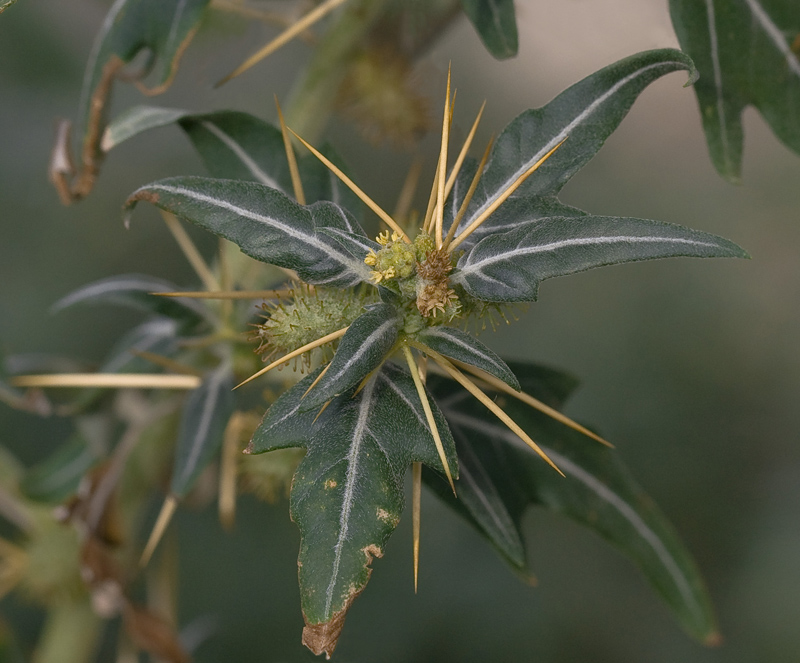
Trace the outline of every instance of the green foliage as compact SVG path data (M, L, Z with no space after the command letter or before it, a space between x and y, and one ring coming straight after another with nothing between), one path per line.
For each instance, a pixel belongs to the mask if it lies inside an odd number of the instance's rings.
M143 649L176 661L186 660L171 627L161 624L142 635L126 574L118 570L120 540L113 493L123 499L124 527L136 532L160 476L168 471L170 501L203 502L201 475L219 458L219 499L222 522L232 522L238 476L262 474L272 483L287 483L290 466L299 461L291 483L290 512L302 535L298 563L305 644L316 653L333 653L351 604L364 588L403 512L405 475L412 464L416 509L421 463L429 486L484 535L514 568L527 568L521 516L532 503L572 519L606 538L637 565L689 633L705 643L716 639L716 623L700 574L669 524L628 473L615 452L588 438L597 436L557 412L577 383L571 376L539 366L508 362L465 330L471 321L515 302L534 302L542 280L607 265L668 257L748 257L738 245L714 235L648 219L593 215L560 202L559 191L599 150L646 87L670 72L688 71L690 85L702 74L697 90L715 164L729 179L738 176L741 156L741 111L747 103L757 104L786 144L798 149L796 56L784 33L798 30L791 10L776 0L767 12L756 0L737 0L728 5L672 0L673 20L688 54L669 48L638 53L601 69L567 89L544 107L523 112L501 132L485 162L467 158L448 174L449 96L446 102L442 157L427 212L387 215L343 173L351 172L329 145L295 160L287 133L252 114L229 110L206 113L150 106L131 107L107 126L102 116L110 89L122 66L147 51L142 77L158 62L156 88L168 86L182 51L206 14L208 0L116 0L89 56L79 117L84 149L80 182L65 185L65 137L56 148L53 170L62 198L69 202L87 194L102 155L145 132L176 124L188 137L211 177L175 176L136 188L125 204L126 222L142 200L227 240L213 264L196 267L212 301L153 295L180 291L171 282L130 274L92 283L60 300L56 311L87 303L133 306L152 316L122 337L101 367L101 373L194 374L197 386L183 398L148 392L132 398L103 399L95 386L70 403L69 413L100 412L125 427L109 437L109 464L99 467L95 448L78 438L22 478L18 500L58 501L75 492L79 480L97 472L96 483L74 497L67 517L81 534L80 554L84 581L95 602L115 591L107 616L123 614L129 636ZM417 30L430 39L457 13L456 0L426 3L354 1L333 16L296 96L292 117L313 131L324 125L319 96L353 95L356 74L380 61L403 71L424 40L400 39L427 10L436 27ZM462 8L492 55L507 59L518 52L513 0L461 0ZM292 447L305 448L305 455L242 469L237 453L259 454ZM301 379L270 373L263 388L232 389L294 359L310 373ZM389 226L372 241L365 203ZM0 382L0 398L21 407L22 394ZM234 303L244 297L267 300L257 321L251 306ZM749 50L737 50L738 39L755 25ZM379 90L381 103L403 87ZM271 364L260 371L253 350ZM141 477L140 461L157 476ZM258 347L243 338L247 327Z
M464 11L476 29L488 51L496 58L503 59L515 56L518 50L518 39L514 4L513 0L460 0Z
M447 402L444 412L453 432L460 461L461 477L458 500L453 499L436 478L428 481L438 494L464 515L516 566L524 568L525 560L522 545L521 519L528 506L534 504L564 515L600 534L634 561L684 626L698 640L712 642L719 638L709 596L696 566L667 520L632 478L614 451L596 444L531 407L504 397L503 407L535 439L566 474L566 480L559 477L540 462L527 446L483 411L477 411L466 397L446 381L437 380L430 385L440 402ZM562 382L561 376L543 371L537 366L514 367L520 375L530 374L546 385L549 378ZM543 401L556 404L560 401L555 391L547 386L534 394Z
M740 179L743 144L742 113L748 104L756 107L779 139L796 152L800 153L800 60L800 5L792 0L670 0L670 9L673 23L682 47L693 59L702 75L695 86L711 158L719 173L733 183Z

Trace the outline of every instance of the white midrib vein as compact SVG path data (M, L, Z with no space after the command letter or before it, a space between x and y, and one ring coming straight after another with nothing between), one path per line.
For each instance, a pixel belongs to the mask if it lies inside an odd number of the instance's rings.
M346 476L342 506L339 522L339 533L336 545L334 547L334 557L330 583L326 591L326 602L324 614L329 617L333 601L341 562L343 547L348 535L351 511L354 499L356 478L358 473L359 456L364 437L368 431L367 420L371 408L376 381L372 380L365 388L359 407L357 421L353 432L351 445L346 458L347 462Z
M363 340L356 352L354 352L346 362L340 367L336 373L329 371L329 375L326 375L325 380L329 384L334 383L355 363L370 349L374 343L376 338L382 337L388 327L396 326L397 322L394 318L383 323L372 332L367 338ZM347 333L341 341L346 342Z
M758 0L745 0L751 11L778 50L783 54L788 66L796 76L800 77L800 61L797 56L792 50L780 29L771 19Z
M673 243L716 248L717 244L682 238L668 238L656 236L616 236L614 237L603 237L579 238L554 242L547 244L515 249L477 260L474 264L469 262L469 255L467 262L453 278L453 282L459 282L463 280L463 276L477 271L497 262L509 260L521 256L553 251L572 246L624 243Z
M474 356L479 357L488 363L497 366L497 360L491 356L468 344L459 338L446 332L445 329L438 329L430 327L423 336L423 343L425 337L434 337L443 339L461 348ZM455 359L459 359L450 355L445 355Z
M275 180L262 170L254 160L239 143L234 140L231 136L223 131L216 125L209 121L205 120L199 124L204 128L218 138L227 148L231 150L234 154L258 181L267 186L285 193Z
M684 64L671 61L661 61L641 68L621 79L596 99L579 114L557 134L548 141L544 146L522 165L504 182L496 188L496 192L488 199L471 215L470 219L463 219L461 225L465 228L489 207L500 194L506 190L535 163L562 141L569 137L573 130L594 113L596 109L628 83L651 69L663 67L670 64Z
M182 17L187 1L188 0L180 0L176 8L165 45L164 49L166 53L169 53L176 39L181 17Z
M261 215L223 200L180 187L155 183L146 186L134 192L133 196L142 191L162 191L182 195L201 202L205 202L230 211L247 218L277 229L289 236L299 240L335 258L340 264L347 265L350 270L360 277L360 267L361 263L350 256L336 251L334 247L321 241L313 234L300 233L293 226L281 222L276 219Z
M559 466L566 475L577 480L620 513L649 545L675 582L676 587L687 603L692 605L696 614L703 614L703 609L699 604L687 580L670 553L656 534L630 505L617 495L607 486L588 472L567 458L552 449L542 446L547 455ZM530 452L529 448L523 441L510 431L469 416L450 411L447 416L454 422L480 430L486 434L497 438L501 438L526 452Z
M719 124L720 141L726 166L733 170L735 166L731 158L727 132L727 122L725 109L721 67L719 56L719 48L714 4L714 0L705 0L709 30L709 43L711 54L716 100L716 105Z
M207 392L203 404L202 415L191 443L189 456L180 475L181 480L185 480L195 470L204 441L207 436L220 394L219 385L227 374L227 367L221 369L217 369L208 380L206 384Z
M138 291L153 292L160 286L151 280L135 279L115 280L91 285L77 292L67 296L58 302L56 306L58 311L76 302L95 297L109 293L114 293L122 290L121 286L124 285L125 289ZM166 292L166 286L164 288Z

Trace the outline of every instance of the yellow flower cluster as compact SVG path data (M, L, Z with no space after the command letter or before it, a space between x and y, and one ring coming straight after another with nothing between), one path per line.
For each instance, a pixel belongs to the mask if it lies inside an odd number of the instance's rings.
M408 278L414 273L416 262L416 254L413 246L402 240L401 235L395 231L390 234L389 231L384 231L375 239L383 248L377 251L370 251L363 261L372 268L371 277L376 284L382 281L397 278Z

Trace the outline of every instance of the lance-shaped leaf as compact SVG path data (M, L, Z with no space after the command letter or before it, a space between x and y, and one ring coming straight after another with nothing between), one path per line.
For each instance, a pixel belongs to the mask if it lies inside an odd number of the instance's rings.
M462 246L471 246L489 233L504 232L512 230L533 220L554 216L584 216L586 212L562 203L553 196L547 196L510 197L491 215L489 219L476 229ZM466 159L458 174L451 194L445 206L443 222L444 232L448 232L461 207L477 169L478 163L472 159Z
M140 200L144 200L236 243L244 253L258 260L298 271L300 278L309 283L334 287L348 287L369 279L369 267L343 249L335 239L316 231L315 218L322 217L326 225L338 224L343 230L352 230L352 225L345 222L346 214L335 212L333 203L320 202L306 208L274 189L258 183L195 177L177 177L158 181L140 188L131 195L125 206L130 210Z
M502 406L542 447L567 476L560 477L542 463L523 441L483 412L474 409L468 399L458 395L454 388L442 380L433 385L456 440L462 471L457 509L482 531L516 567L524 559L514 541L514 529L521 540L520 520L529 504L537 504L568 517L600 534L618 548L637 565L689 633L700 640L712 642L717 638L715 620L708 595L695 564L665 517L635 482L619 459L616 451L604 447L522 403L501 396ZM447 502L454 503L435 481L432 486ZM480 479L472 482L462 480L467 475L476 475ZM514 523L513 531L508 528L509 522Z
M198 114L183 110L145 106L137 106L122 113L107 128L102 139L102 149L106 152L123 142L143 132L176 123L184 130L212 176L225 179L237 179L258 182L292 196L293 189L281 131L263 120L247 113L235 111L222 111L206 114ZM362 206L358 198L325 166L314 155L304 155L297 161L307 203L328 200L351 211L360 210ZM321 152L344 171L349 171L337 153L328 145L323 145Z
M351 324L340 341L337 350L324 375L307 396L303 404L304 409L318 408L328 400L355 387L384 362L397 341L399 329L402 323L396 308L386 303L378 303L371 306Z
M124 65L130 63L141 52L148 52L141 71L128 73L128 78L137 78L137 84L144 92L152 94L160 93L168 87L176 71L180 56L196 31L210 0L116 0L110 8L93 45L85 71L77 124L80 131L80 163L76 169L71 153L71 123L65 120L60 123L50 165L50 176L63 202L67 204L88 195L92 188L102 159L101 139L105 120L105 110L115 79ZM148 90L140 81L158 64L155 88Z
M254 439L254 448L265 451L290 445L307 447L308 451L298 468L292 484L291 513L301 532L301 546L298 560L302 607L306 624L302 641L317 654L333 652L351 603L365 587L371 573L370 565L374 557L382 556L388 539L398 523L404 505L403 480L407 467L414 460L444 472L412 378L401 369L387 364L354 398L349 393L335 398L314 423L310 423L304 443L298 442L295 424L286 429L283 423L293 416L305 387L298 385L280 398L268 412ZM441 412L432 401L432 409L451 469L457 467L453 441Z
M454 499L451 490L437 477L427 472L422 475L427 485L458 513L473 525L513 567L523 572L528 571L521 527L521 518L529 503L526 490L522 490L516 485L503 479L503 472L513 473L513 468L503 467L504 459L492 454L494 447L482 449L479 457L469 439L469 432L461 428L450 428L458 449L460 464L458 499ZM562 372L526 362L511 362L514 374L518 376L524 392L553 408L559 409L578 384L575 378ZM471 397L455 382L436 376L430 376L429 383L443 412L456 412L466 407ZM490 462L484 468L484 460L488 457Z
M461 0L462 8L474 26L486 48L495 58L504 59L516 56L518 48L518 38L515 14L514 0Z
M532 222L515 230L486 237L457 262L459 270L451 279L453 283L461 285L476 298L492 301L534 301L537 296L539 282L546 279L605 265L667 257L749 257L742 249L732 242L713 235L671 224L645 219L592 216L556 217Z
M452 327L439 326L425 328L415 336L415 340L440 354L452 359L469 364L485 371L501 380L517 391L521 389L519 382L514 374L504 361L493 351L468 333Z
M121 337L112 348L99 370L103 373L126 373L153 372L153 364L137 355L144 352L166 356L173 356L178 351L178 338L179 326L174 319L167 318L157 318L143 323L135 327Z
M338 228L324 227L318 229L322 232L336 239L353 257L357 258L364 259L370 251L377 253L382 247L380 244L368 238L365 234L349 232Z
M794 0L669 0L672 22L682 47L694 60L701 75L695 87L712 162L722 176L735 183L740 178L743 143L742 112L748 104L756 107L781 141L800 154L800 114L797 109L800 98L800 5Z
M179 58L196 31L209 0L116 0L109 10L92 47L84 77L80 111L80 126L84 133L89 123L91 102L104 78L104 69L117 58L124 63L130 62L143 50L149 51L150 57L143 74L148 72L157 62L158 70L156 74L157 87L155 91L160 91L168 86L176 72Z
M170 492L177 497L184 497L191 489L195 480L213 459L222 444L224 431L234 408L234 399L232 391L234 382L230 364L224 361L219 367L207 374L200 387L190 393L183 408L175 456Z
M170 318L181 323L183 328L189 330L211 317L208 309L192 299L153 296L149 293L158 292L174 292L181 289L170 282L149 276L134 274L127 274L103 279L86 285L65 296L53 305L52 312L56 313L78 304L87 303L106 303L130 307Z
M488 164L461 224L462 230L475 220L519 178L561 142L567 140L514 192L513 197L554 197L572 176L592 158L626 115L632 104L645 87L663 75L679 70L688 70L693 81L695 73L692 61L685 54L673 49L663 49L641 53L619 61L591 75L566 90L543 108L525 111L511 122L497 139ZM493 230L494 216L489 218L465 244L465 248Z
M301 409L304 396L321 372L323 368L318 368L287 390L269 407L246 450L251 455L288 447L303 446L310 438L312 430L317 419L317 411Z

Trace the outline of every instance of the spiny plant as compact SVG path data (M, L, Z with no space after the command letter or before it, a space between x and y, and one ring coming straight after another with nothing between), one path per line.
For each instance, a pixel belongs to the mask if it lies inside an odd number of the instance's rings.
M557 191L603 143L641 89L663 73L683 69L693 72L690 59L675 50L644 53L608 67L566 91L543 109L526 112L511 123L477 162L467 156L480 119L480 111L451 168L448 156L452 103L449 81L443 111L439 159L424 215L393 216L385 212L332 161L300 137L300 141L388 227L371 241L349 208L327 200L308 205L299 171L291 167L294 196L262 183L192 177L169 178L143 186L128 198L128 209L144 200L236 243L247 256L294 272L304 285L291 285L286 296L295 301L277 307L256 332L266 349L285 353L244 381L243 385L299 356L335 342L335 354L279 397L270 407L245 451L256 454L298 445L307 449L292 482L291 514L303 535L298 563L305 628L303 642L316 653L333 653L348 609L367 584L373 557L380 557L403 509L403 476L412 465L415 581L419 546L419 500L423 464L444 475L454 496L458 496L459 458L447 411L423 383L430 369L461 386L518 439L566 478L556 462L486 391L514 398L603 443L603 439L551 410L523 390L517 376L500 357L463 328L470 318L515 302L535 301L541 280L604 265L669 256L744 257L745 253L732 242L701 232L649 220L591 215L559 203ZM281 125L289 164L295 162L286 126Z
M41 466L27 472L9 459L5 487L17 500L23 543L0 549L11 570L4 588L23 587L49 609L53 625L80 611L83 638L94 643L101 620L121 614L132 644L171 661L188 660L171 623L137 602L143 573L163 576L176 557L156 549L179 503L209 501L203 478L216 469L221 522L231 525L239 488L272 500L291 486L290 511L302 534L298 561L305 644L316 653L333 654L352 601L362 592L404 510L404 478L411 467L414 586L419 562L422 482L479 530L516 570L527 568L520 518L530 504L539 504L583 523L614 543L638 565L690 634L710 644L719 637L709 599L695 565L662 514L647 499L602 437L559 412L577 382L564 373L529 363L505 361L469 331L514 316L513 307L536 301L541 281L597 267L663 257L747 257L738 245L714 235L648 219L593 215L560 202L559 190L597 152L647 85L670 72L686 71L692 84L698 75L690 57L670 48L641 53L607 66L564 91L546 106L519 114L477 158L469 156L483 107L458 151L449 145L455 102L448 74L438 158L426 205L416 211L411 202L419 170L413 167L394 213L387 213L354 182L354 175L330 146L314 147L329 98L343 91L372 119L387 99L403 99L410 60L463 8L492 54L505 58L517 52L513 2L439 0L423 7L414 3L331 0L321 3L221 82L241 73L339 7L288 115L295 135L278 109L279 127L237 110L202 113L149 106L131 108L106 125L105 108L113 82L145 46L152 52L144 73L158 60L156 91L170 84L179 57L210 6L209 0L117 0L92 51L80 110L81 158L72 164L68 124L62 124L50 172L64 203L89 194L105 153L144 132L175 123L187 135L213 177L172 177L141 186L128 198L126 223L139 201L157 206L205 289L190 291L148 276L128 275L93 283L59 301L58 310L95 301L138 306L153 315L121 340L99 372L17 375L0 384L0 396L16 406L43 411L52 406L35 388L84 386L81 396L55 407L76 419L76 438ZM74 526L68 546L72 562L51 582L37 584L22 560L63 545L63 532L39 521L41 506L65 501L58 515ZM210 265L191 242L179 218L220 236L219 253ZM92 444L87 420L100 414L124 428ZM139 536L152 495L168 494L144 547ZM394 85L376 73L376 63L393 67L397 87L370 97L376 85ZM403 126L405 139L424 124L420 119ZM275 370L293 363L305 376ZM72 588L55 603L53 587Z

